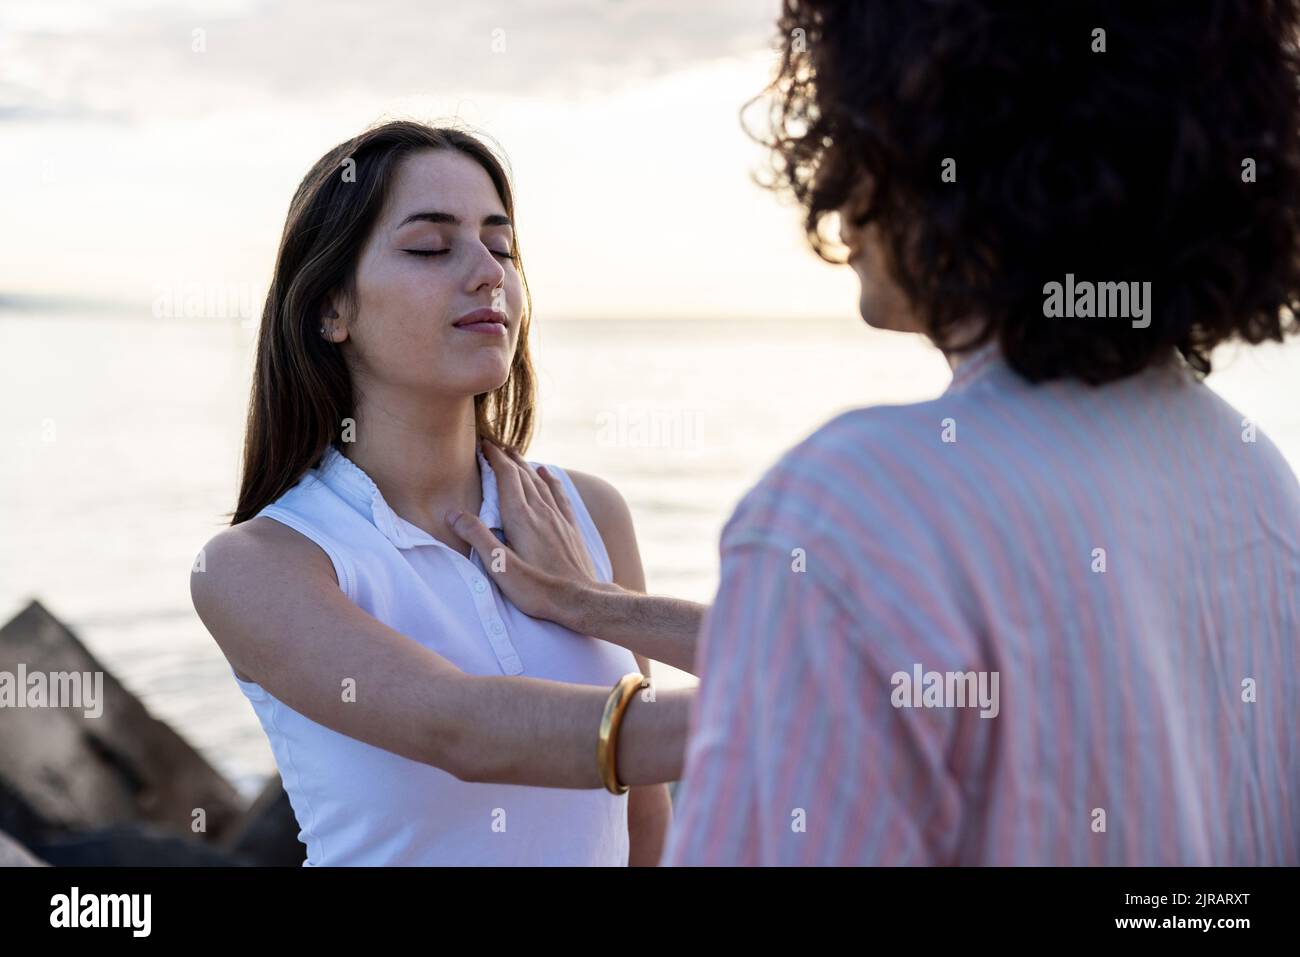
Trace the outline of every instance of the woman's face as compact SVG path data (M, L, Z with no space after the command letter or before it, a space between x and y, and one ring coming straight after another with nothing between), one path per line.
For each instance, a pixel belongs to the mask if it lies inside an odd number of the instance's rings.
M511 258L513 229L487 172L474 159L454 150L426 150L409 156L399 165L386 203L358 262L356 278L356 311L347 322L326 318L327 334L337 342L348 341L347 355L351 371L359 379L449 397L472 396L494 390L507 380L519 335L523 304L521 278Z

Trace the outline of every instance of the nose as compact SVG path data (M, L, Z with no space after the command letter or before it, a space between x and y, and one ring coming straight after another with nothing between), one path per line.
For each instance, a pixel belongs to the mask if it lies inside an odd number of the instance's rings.
M839 229L839 237L841 244L851 248L854 230L847 217L845 208L838 209Z
M489 291L503 285L505 274L504 266L488 248L481 243L473 250L467 281L467 292L476 293L485 288Z
M864 228L854 224L864 215L870 194L869 181L863 181L851 190L837 211L839 220L840 240L854 254L861 250L865 242Z
M840 241L842 245L848 248L851 259L856 257L861 239L860 231L853 225L850 211L847 205L838 209Z

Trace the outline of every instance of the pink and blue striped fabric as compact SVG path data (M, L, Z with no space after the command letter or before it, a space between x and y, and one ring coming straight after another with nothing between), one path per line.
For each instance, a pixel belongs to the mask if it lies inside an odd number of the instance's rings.
M1275 446L1180 361L1096 389L1072 380L1030 385L988 346L958 366L948 391L932 402L854 410L835 418L785 455L738 505L722 534L720 586L696 651L701 684L664 865L1187 865L1300 864L1300 485ZM996 710L938 691L930 701L900 678L931 673L997 679Z

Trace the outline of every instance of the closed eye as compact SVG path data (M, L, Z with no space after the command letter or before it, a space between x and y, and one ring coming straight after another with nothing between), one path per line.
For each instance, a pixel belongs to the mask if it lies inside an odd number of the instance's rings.
M451 249L431 250L420 250L408 249L404 251L410 254L418 256L435 256L449 253ZM492 254L497 257L506 260L513 261L513 255L508 251L491 250Z

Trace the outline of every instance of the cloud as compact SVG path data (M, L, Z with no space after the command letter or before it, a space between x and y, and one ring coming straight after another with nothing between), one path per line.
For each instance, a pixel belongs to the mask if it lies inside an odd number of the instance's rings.
M768 45L777 5L743 0L554 0L548 4L481 0L465 3L394 0L263 3L160 3L114 0L89 6L70 4L13 4L0 15L0 119L97 117L118 122L221 111L270 100L307 109L327 109L335 99L437 95L576 95L602 93L702 62L755 52Z

